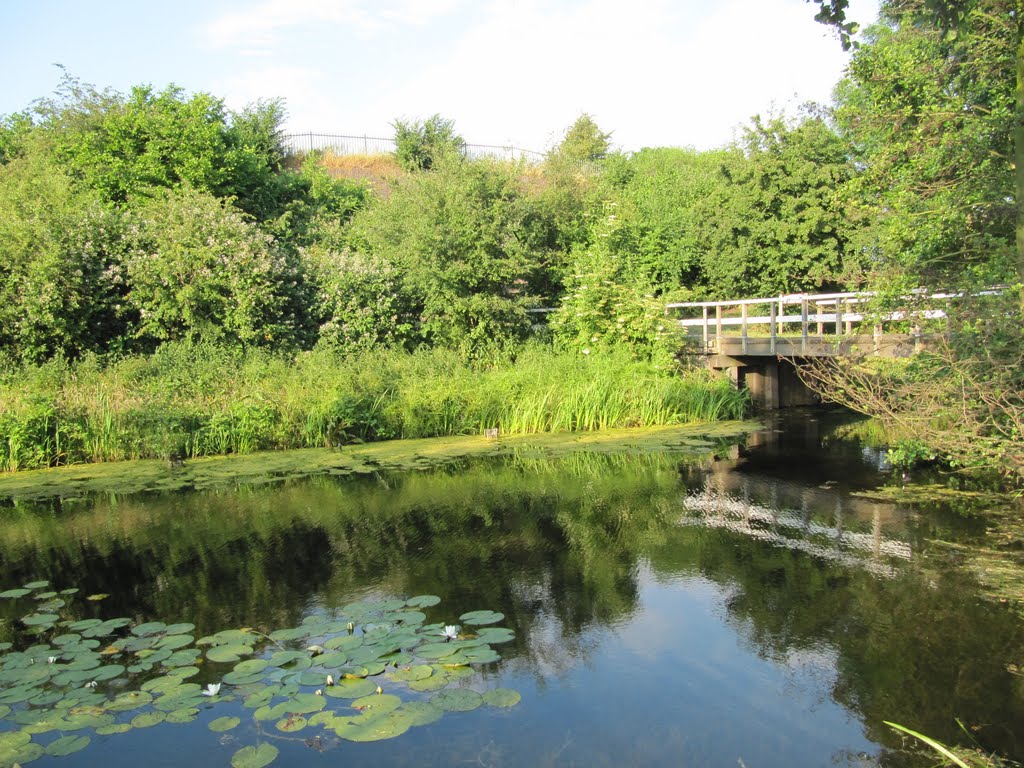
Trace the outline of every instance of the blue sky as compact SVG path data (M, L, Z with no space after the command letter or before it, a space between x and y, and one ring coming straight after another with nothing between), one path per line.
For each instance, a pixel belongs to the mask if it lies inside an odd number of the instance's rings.
M706 148L724 145L752 114L794 109L806 100L826 101L848 58L830 32L813 21L814 7L803 0L548 0L180 0L174 3L62 0L6 1L4 45L0 53L0 115L23 109L34 99L50 94L59 82L58 62L85 82L122 91L143 82L161 88L172 82L190 91L209 91L235 109L260 98L285 98L289 130L390 136L395 118L423 118L437 112L450 119L468 142L546 150L581 113L589 113L622 150L661 145ZM878 0L851 0L851 17L863 23L876 17Z

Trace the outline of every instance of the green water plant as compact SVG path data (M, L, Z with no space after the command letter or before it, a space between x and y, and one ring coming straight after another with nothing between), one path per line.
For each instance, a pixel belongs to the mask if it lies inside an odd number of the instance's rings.
M77 618L76 588L54 591L47 581L39 580L0 593L0 599L30 604L32 609L10 624L10 641L0 643L0 767L24 764L39 757L71 755L90 746L92 733L103 736L152 727L193 722L203 711L234 704L233 710L208 722L209 732L240 731L245 711L258 743L237 748L229 761L236 768L261 768L279 755L273 739L310 728L328 731L347 741L366 742L392 738L439 720L445 713L470 711L482 706L511 707L521 701L518 692L502 688L480 691L465 686L481 682L473 667L500 660L492 646L513 640L513 632L495 625L505 617L494 611L473 611L460 615L461 626L427 622L427 612L441 601L433 595L354 602L339 609L308 614L298 626L273 629L233 628L196 638L193 623L136 622L128 618Z

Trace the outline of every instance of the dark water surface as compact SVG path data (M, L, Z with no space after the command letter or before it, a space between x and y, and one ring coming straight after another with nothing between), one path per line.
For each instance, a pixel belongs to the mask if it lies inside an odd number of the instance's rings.
M936 761L912 757L883 721L895 721L948 742L965 742L957 717L984 747L1024 758L1024 685L1006 666L1024 661L1024 626L1007 606L983 599L970 575L948 568L929 540L977 536L983 522L942 508L912 509L851 494L892 481L878 454L822 416L803 412L714 455L580 453L552 460L529 455L459 462L432 471L379 473L357 478L314 477L224 490L157 495L103 496L73 503L39 502L0 507L0 589L37 579L111 596L98 603L77 602L75 618L127 616L139 621L194 622L196 636L234 627L291 628L310 613L335 610L355 599L435 594L442 602L426 611L430 621L452 622L468 609L500 610L517 639L498 648L504 659L480 667L470 687L512 686L523 694L519 706L451 714L392 740L365 744L340 741L304 742L323 729L259 736L281 749L274 766L359 764L377 766L805 766L930 765ZM210 704L193 724L169 724L93 739L89 747L67 758L41 757L32 766L227 766L238 747L258 742L250 711L229 701ZM213 717L241 715L244 724L223 737L206 729ZM11 622L24 612L3 600L0 640L11 639ZM214 682L217 670L205 667L196 682Z

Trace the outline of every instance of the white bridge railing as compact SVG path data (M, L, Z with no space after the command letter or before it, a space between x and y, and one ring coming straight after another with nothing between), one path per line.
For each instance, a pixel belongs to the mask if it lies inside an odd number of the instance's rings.
M742 352L746 353L751 330L758 330L758 336L769 339L770 353L775 354L777 342L785 336L789 340L798 340L806 350L812 336L823 340L828 330L830 339L854 335L854 327L868 320L872 322L871 335L877 339L882 335L885 323L910 322L909 335L917 340L921 333L920 322L947 318L943 304L964 294L949 293L919 294L907 298L913 309L876 313L868 313L866 305L878 295L868 292L843 292L822 294L792 294L775 297L717 301L671 303L665 306L667 310L700 310L700 316L680 318L677 322L682 328L699 329L705 351L721 350L722 339L735 338L741 340Z

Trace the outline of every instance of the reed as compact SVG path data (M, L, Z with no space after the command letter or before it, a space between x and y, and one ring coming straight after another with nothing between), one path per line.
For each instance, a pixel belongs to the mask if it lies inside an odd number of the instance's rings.
M455 352L434 348L413 353L385 350L352 357L321 349L289 356L204 345L168 344L150 356L103 361L90 356L73 364L59 361L7 372L0 381L0 471L12 471L74 463L149 458L183 458L274 449L335 446L361 441L480 433L494 427L506 434L635 427L741 418L748 401L724 379L704 371L666 372L621 353L582 357L558 352L540 344L522 348L515 358L485 365L467 363Z

